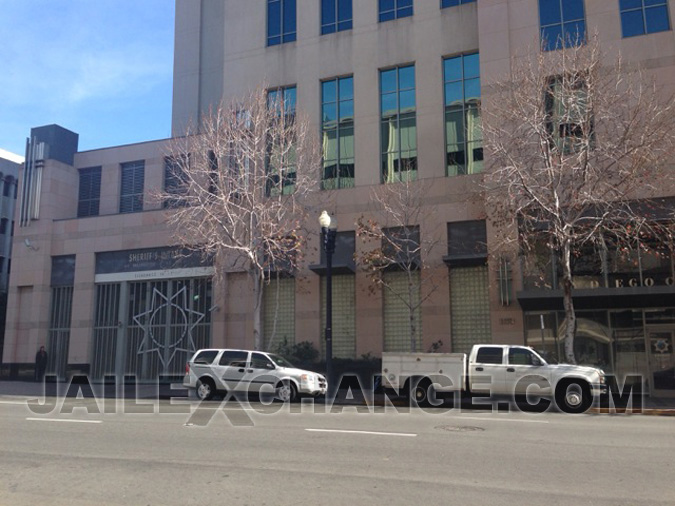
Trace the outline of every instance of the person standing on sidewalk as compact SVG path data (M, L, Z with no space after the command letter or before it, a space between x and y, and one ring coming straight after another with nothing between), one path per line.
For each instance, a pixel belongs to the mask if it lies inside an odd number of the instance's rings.
M40 346L40 350L36 353L35 362L35 381L39 382L43 381L46 371L48 361L48 357L46 352L44 346Z

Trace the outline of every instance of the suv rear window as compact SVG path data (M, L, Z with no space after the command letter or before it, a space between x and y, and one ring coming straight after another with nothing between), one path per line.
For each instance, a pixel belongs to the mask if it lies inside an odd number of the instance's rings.
M226 366L245 367L248 359L248 351L224 351L220 359L219 365Z
M503 349L495 347L481 347L478 351L476 358L476 363L491 364L502 364L503 358Z
M214 360L218 354L218 350L206 350L201 352L194 358L193 362L196 363L211 364Z

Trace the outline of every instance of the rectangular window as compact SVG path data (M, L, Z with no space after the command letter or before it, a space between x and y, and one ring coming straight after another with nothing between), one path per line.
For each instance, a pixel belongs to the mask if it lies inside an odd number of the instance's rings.
M286 146L273 145L275 141L268 142L267 169L269 177L267 193L271 196L276 196L280 194L289 194L293 193L296 177L296 159L294 151ZM279 121L287 123L292 123L295 117L296 103L296 86L291 86L275 88L268 92L268 108L275 110ZM289 139L277 138L282 142L287 142Z
M384 22L399 18L413 16L413 0L379 0L379 21Z
M352 29L352 0L321 0L321 35Z
M95 216L99 215L101 176L101 167L92 167L79 170L78 210L76 215L80 217Z
M488 256L486 222L483 220L469 220L471 221L452 222L447 224L448 244L448 258L452 264L467 263L473 261L484 264Z
M417 174L417 150L416 117L415 80L415 65L409 65L380 71L381 127L382 177L383 182L392 182L415 179Z
M164 191L171 195L175 195L177 198L167 198L163 204L164 208L183 206L188 204L179 198L187 193L187 184L185 171L187 162L187 156L182 159L171 157L166 157L164 167Z
M503 348L484 347L480 347L477 353L475 361L476 363L491 364L503 364Z
M268 22L267 31L267 45L271 46L294 41L296 40L296 0L268 0L267 5Z
M583 74L553 77L549 81L545 97L546 117L547 127L550 137L550 144L564 154L570 154L590 145L593 139L594 131L592 112L589 106L588 93L585 78Z
M543 50L547 51L560 49L564 47L571 47L584 44L586 40L586 31L584 7L584 0L539 0L539 9L541 41L541 46Z
M349 76L322 82L322 140L323 160L322 189L350 188L354 186L354 110L353 77Z
M473 3L477 1L475 0L441 0L441 8L451 7L456 6L462 4Z
M482 131L480 114L481 96L481 89L479 63L479 54L475 53L444 59L445 120L446 150L446 175L451 176L481 173L483 169L483 150Z
M139 212L143 210L144 173L144 161L137 161L135 162L123 163L121 166L121 183L120 202L119 213L126 213Z
M670 30L669 18L667 0L619 0L622 29L623 37L629 37Z

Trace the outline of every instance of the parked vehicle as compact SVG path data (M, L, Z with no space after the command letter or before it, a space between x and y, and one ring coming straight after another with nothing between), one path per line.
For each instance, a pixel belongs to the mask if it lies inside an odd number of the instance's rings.
M203 349L197 351L187 363L183 382L183 386L194 391L199 399L206 400L217 394L223 395L229 392L262 393L273 394L282 402L292 402L300 396L318 396L326 393L327 383L324 375L296 368L281 356L265 352L231 349Z
M556 365L549 364L533 349L523 346L482 344L473 346L470 354L456 353L383 353L383 385L408 397L419 405L428 402L431 392L460 392L464 394L503 395L511 397L532 393L542 397L554 398L559 408L570 413L579 413L587 411L595 397L607 392L607 387L604 372L597 368L564 364Z

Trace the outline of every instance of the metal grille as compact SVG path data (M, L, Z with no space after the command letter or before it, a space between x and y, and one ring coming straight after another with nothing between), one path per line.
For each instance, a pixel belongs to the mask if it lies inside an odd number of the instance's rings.
M285 342L290 345L295 344L295 278L278 278L271 280L269 284L264 287L263 302L263 326L264 346L266 350L272 350Z
M353 359L356 354L355 289L355 275L333 275L332 280L332 329L333 357ZM326 279L322 276L321 281L321 349L322 357L325 357L326 298Z
M383 289L384 305L384 352L400 352L421 351L422 321L420 307L420 297L419 293L420 273L417 271L412 273L412 297L409 297L409 283L408 272L384 272L384 280L387 286ZM410 307L414 308L412 312L415 326L414 339L414 350L411 350L412 344L410 322L411 313Z
M79 170L79 183L78 206L77 217L97 216L99 213L101 177L101 167L92 167Z
M452 352L468 353L474 344L485 343L492 343L491 332L488 281L488 269L485 265L476 267L452 268L450 274Z
M104 284L96 286L96 308L94 325L93 346L93 356L91 366L91 375L95 378L101 378L107 374L115 374L115 370L118 334L121 324L119 309L119 297L121 289L121 284Z
M69 343L72 311L73 290L72 286L52 287L51 299L50 318L47 349L48 357L47 373L54 374L61 378L65 377L68 358Z
M191 279L141 283L133 283L129 285L129 309L127 318L128 334L126 350L126 370L140 378L155 378L161 375L182 375L185 362L197 349L208 347L210 340L211 281L207 279Z
M196 278L196 279L97 285L96 316L94 334L94 357L92 361L92 374L96 377L101 377L105 374L132 375L140 379L153 379L163 375L181 376L186 361L196 350L210 346L210 309L212 305L211 279Z
M135 162L125 163L121 165L121 182L120 205L120 213L124 213L139 212L143 210L144 173L144 161L137 161Z

